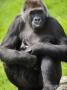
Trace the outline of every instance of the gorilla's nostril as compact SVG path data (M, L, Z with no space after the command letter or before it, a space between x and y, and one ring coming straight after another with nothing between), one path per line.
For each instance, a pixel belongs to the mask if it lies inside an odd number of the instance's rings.
M39 18L35 18L35 22L40 22L42 20Z
M38 21L42 20L40 19L39 17Z
M39 17L35 17L34 20L36 22L38 22L42 19Z
M39 20L35 18L35 21L37 21Z

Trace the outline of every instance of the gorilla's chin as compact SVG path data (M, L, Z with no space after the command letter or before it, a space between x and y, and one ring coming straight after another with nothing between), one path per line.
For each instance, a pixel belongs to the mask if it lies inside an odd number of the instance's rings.
M32 29L33 27L34 31L38 31L38 30L42 29L43 25L43 23L32 23Z
M34 29L33 30L36 32L38 32L39 30L39 33L42 28L41 26L36 26L32 28Z

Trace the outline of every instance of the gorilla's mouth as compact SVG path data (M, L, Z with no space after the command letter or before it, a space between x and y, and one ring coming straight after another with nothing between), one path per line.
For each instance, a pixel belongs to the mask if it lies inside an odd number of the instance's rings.
M40 22L32 22L32 28L34 29L38 29L43 27L43 25L42 21Z
M41 24L40 23L36 23L35 26L36 27L41 27Z

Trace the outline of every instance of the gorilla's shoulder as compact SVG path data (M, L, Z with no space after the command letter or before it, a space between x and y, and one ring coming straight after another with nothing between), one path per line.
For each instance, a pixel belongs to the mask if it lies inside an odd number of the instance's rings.
M54 17L48 16L46 19L47 21L54 22L58 22Z
M24 23L24 21L21 15L20 14L16 16L15 16L14 20L15 20L19 23Z
M50 16L46 18L46 22L52 26L55 26L57 28L62 28L62 27L58 21L58 20L53 17Z

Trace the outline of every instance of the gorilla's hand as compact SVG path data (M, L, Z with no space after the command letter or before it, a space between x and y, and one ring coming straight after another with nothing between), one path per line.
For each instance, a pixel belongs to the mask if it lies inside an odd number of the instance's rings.
M35 44L27 48L26 51L27 52L34 55L41 55L41 52L43 52L43 48L44 44L42 43L39 43Z

